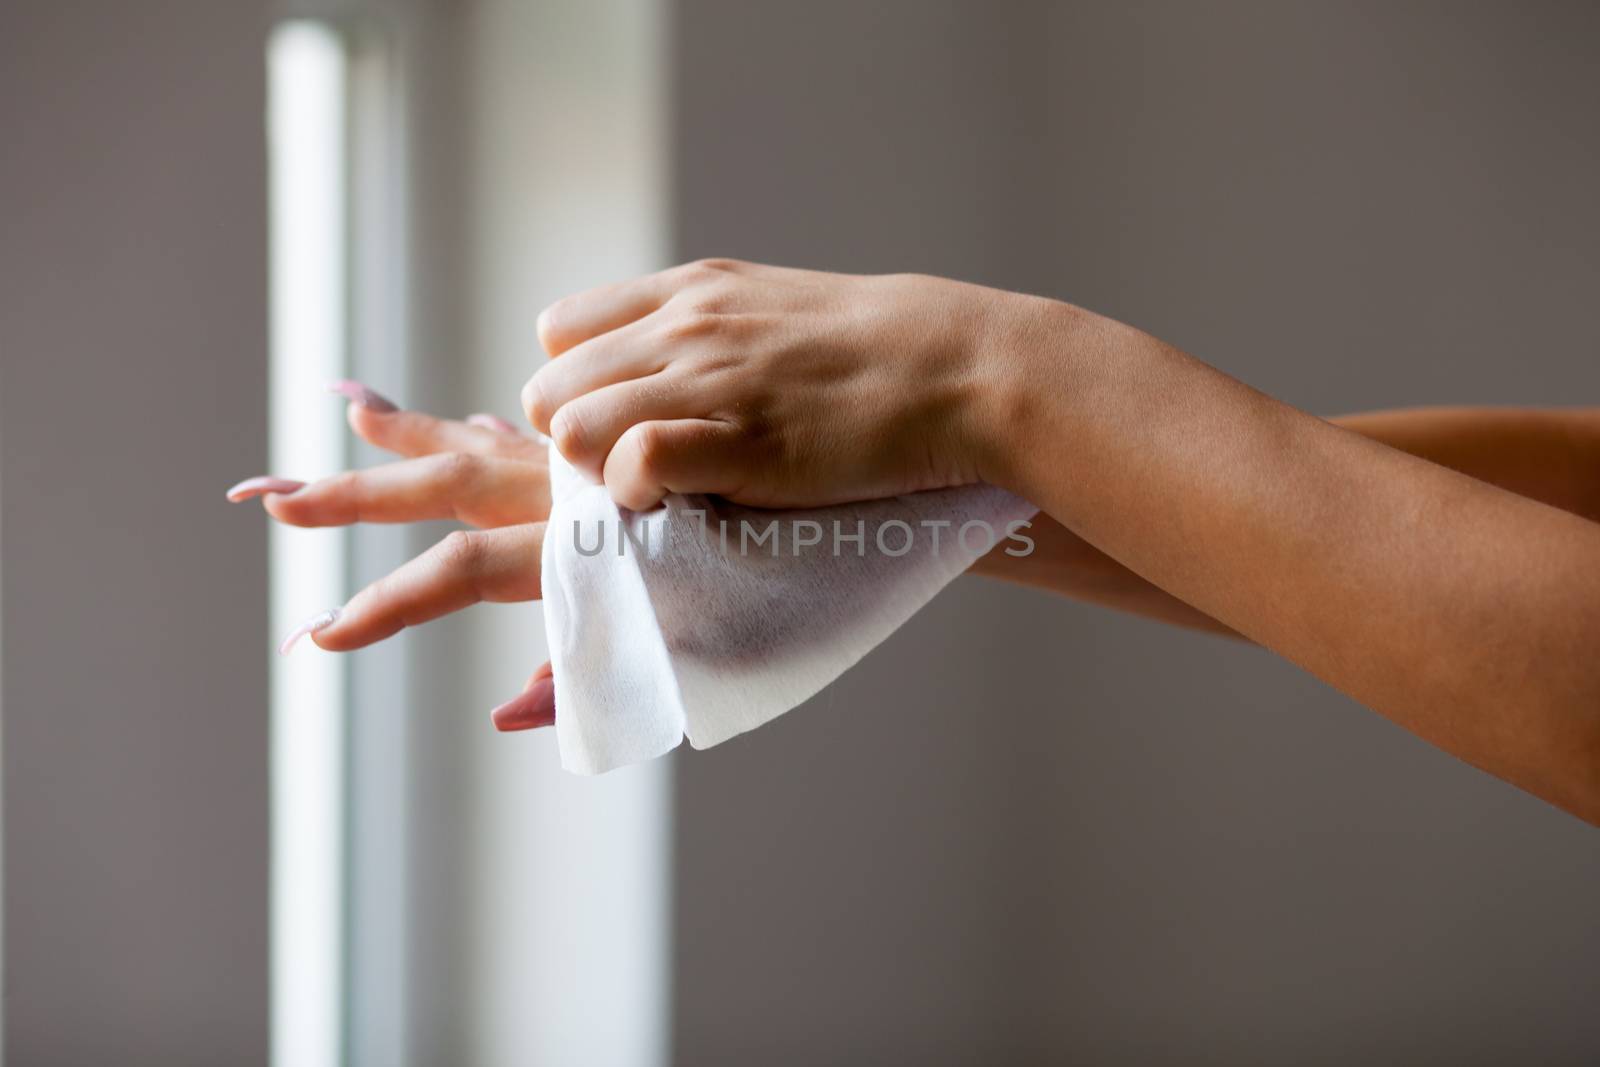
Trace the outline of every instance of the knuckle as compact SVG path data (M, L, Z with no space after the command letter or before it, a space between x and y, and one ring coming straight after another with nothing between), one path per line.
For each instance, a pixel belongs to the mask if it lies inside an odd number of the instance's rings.
M621 507L636 511L648 509L656 500L651 491L652 482L639 471L635 469L628 471L608 471L605 480L606 487L614 502Z
M635 426L629 431L633 438L633 449L637 470L640 475L647 477L659 471L667 457L667 442L659 424L646 422Z
M433 458L432 462L441 481L454 489L463 489L473 484L480 476L483 470L483 457L470 453L442 453Z
M569 404L562 407L549 422L549 429L551 438L559 452L570 460L585 455L586 436L582 416L575 404Z
M683 311L670 317L663 325L663 338L669 345L704 339L719 332L723 324L722 317L714 311L698 306L688 306Z
M525 414L530 423L543 432L548 432L555 412L550 407L548 384L542 371L529 379L522 391L521 398Z
M673 269L670 273L674 274L680 282L693 283L704 281L715 275L715 271L707 265L707 260L701 259L684 263Z
M719 378L739 371L745 364L748 357L746 353L732 346L716 346L696 354L695 369L696 373L703 378Z
M482 533L478 531L456 530L447 535L435 548L438 561L443 568L449 571L471 573L478 570L485 556L486 546Z
M329 497L341 500L355 500L359 498L363 485L363 480L358 472L353 470L346 470L333 475L312 486L319 491L318 496ZM300 494L309 500L310 494ZM294 500L293 496L285 499Z
M724 277L735 270L737 264L733 260L721 257L706 257L684 263L673 270L681 282L688 284L697 284L709 282Z
M536 331L542 344L548 348L551 340L561 328L570 311L572 298L566 297L549 304L539 314L536 321Z

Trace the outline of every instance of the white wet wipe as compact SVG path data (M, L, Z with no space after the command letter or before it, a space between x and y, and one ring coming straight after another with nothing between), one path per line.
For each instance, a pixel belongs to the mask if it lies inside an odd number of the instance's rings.
M564 768L591 775L665 754L686 737L695 748L706 748L761 725L814 695L883 641L955 577L996 544L1019 555L1031 548L1025 526L1038 509L1004 490L982 484L825 508L779 511L746 508L714 497L674 495L649 513L619 510L604 487L584 480L552 447L550 453L552 507L542 554L543 609L555 683L556 729Z

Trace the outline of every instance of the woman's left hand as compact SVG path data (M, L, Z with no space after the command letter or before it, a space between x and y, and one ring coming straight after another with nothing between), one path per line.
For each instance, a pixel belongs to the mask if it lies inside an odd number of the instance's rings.
M282 652L304 636L329 651L349 651L378 642L401 630L483 602L519 602L540 598L540 558L549 503L547 447L495 416L477 415L461 422L400 409L356 383L338 383L337 390L351 399L347 415L354 431L370 443L408 458L369 469L348 471L309 484L271 476L248 479L229 490L227 499L237 502L260 497L267 512L280 522L301 527L345 526L358 522L396 523L453 518L478 529L454 531L428 551L363 589L341 608L315 615L287 637ZM501 730L525 729L554 723L554 696L549 663L534 672L523 692L492 712L493 723Z

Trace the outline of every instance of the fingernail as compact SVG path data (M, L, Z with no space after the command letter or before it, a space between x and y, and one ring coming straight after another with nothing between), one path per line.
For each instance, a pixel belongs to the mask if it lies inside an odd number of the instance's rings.
M489 413L478 413L469 416L465 420L468 424L503 433L520 435L520 431L515 425L500 417Z
M318 632L333 624L340 616L340 608L330 608L304 621L285 637L278 650L280 655L287 655L302 637Z
M227 490L226 497L230 502L241 502L267 493L293 493L304 487L306 483L299 481L270 476L259 476L246 479Z
M343 396L352 402L377 413L392 413L399 410L398 406L360 382L349 380L339 380L328 384L329 391Z
M555 720L553 682L547 678L533 683L528 690L492 710L491 719L494 726L499 732L511 732L549 726L553 725Z

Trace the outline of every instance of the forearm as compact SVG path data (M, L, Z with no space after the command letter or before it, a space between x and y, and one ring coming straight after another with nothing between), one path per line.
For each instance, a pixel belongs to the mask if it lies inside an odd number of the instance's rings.
M977 561L969 573L1045 590L1070 598L1188 628L1236 637L1236 632L1157 587L1090 544L1044 512L1037 515L1026 533L1035 546L1027 556L1010 555L1011 545L1003 543Z
M1521 408L1441 407L1391 410L1341 416L1328 420L1376 441L1523 496L1600 522L1600 408L1525 409Z
M1600 671L1591 649L1600 630L1600 525L1416 458L1273 400L1136 331L1060 305L1039 304L1000 351L1007 367L992 424L998 428L986 475L1030 498L1071 531L1147 581L1220 623L1286 656L1362 702L1449 751L1592 820L1600 820Z
M1331 417L1328 421L1380 443L1522 495L1600 521L1600 409L1454 408L1401 409ZM1028 556L1015 556L998 548L974 565L972 573L1034 587L1181 626L1236 636L1236 632L1151 584L1045 514L1039 514L1029 533L1036 546Z

